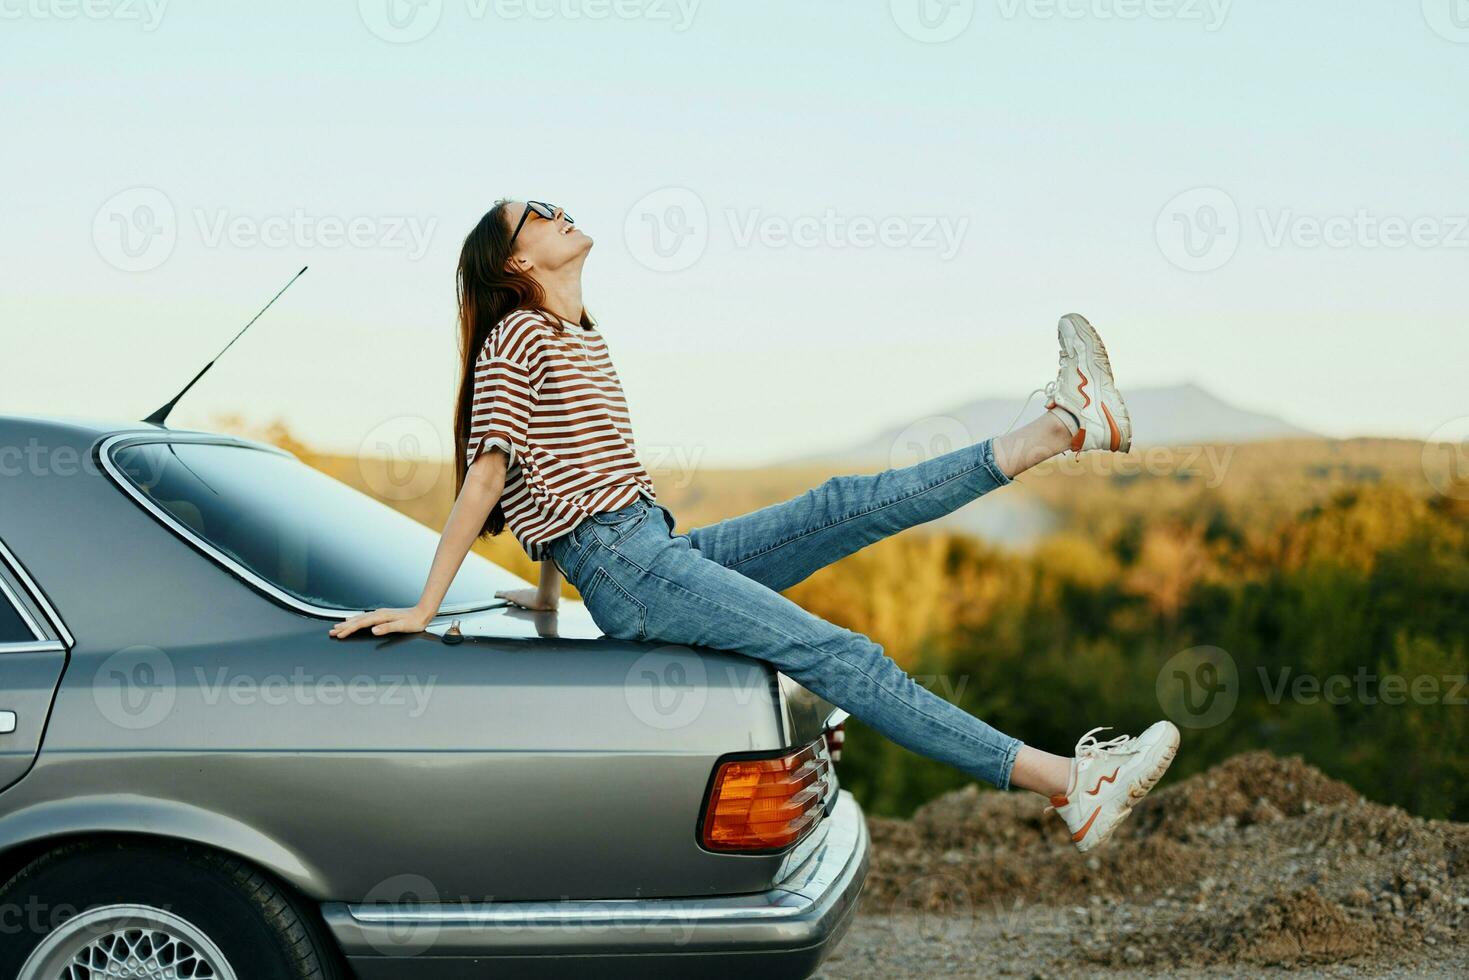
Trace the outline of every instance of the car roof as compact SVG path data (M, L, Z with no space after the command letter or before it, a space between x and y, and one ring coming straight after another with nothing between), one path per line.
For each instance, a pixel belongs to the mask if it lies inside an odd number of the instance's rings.
M192 437L198 436L215 437L253 445L265 445L253 440L228 433L213 432L206 430L176 428L138 421L94 419L84 417L0 414L0 446L15 442L16 438L47 436L50 443L89 446L105 437L134 434L141 435L161 434Z

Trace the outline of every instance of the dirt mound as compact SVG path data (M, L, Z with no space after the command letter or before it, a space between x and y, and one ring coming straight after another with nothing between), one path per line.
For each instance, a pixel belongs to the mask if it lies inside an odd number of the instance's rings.
M1130 837L1158 833L1184 840L1225 821L1237 826L1266 824L1307 813L1318 807L1358 803L1362 797L1350 787L1327 776L1298 757L1281 758L1268 752L1252 752L1234 757L1209 770L1158 790L1141 804L1131 818Z
M1058 818L1042 816L1043 802L1030 794L982 792L972 787L946 795L921 808L911 820L869 819L875 849L865 905L869 911L1004 917L1063 936L1084 959L1100 966L1202 967L1217 964L1294 965L1337 963L1419 945L1458 944L1469 927L1469 825L1425 820L1364 800L1351 788L1297 759L1258 752L1232 758L1217 767L1155 791L1103 849L1085 856L1075 852Z

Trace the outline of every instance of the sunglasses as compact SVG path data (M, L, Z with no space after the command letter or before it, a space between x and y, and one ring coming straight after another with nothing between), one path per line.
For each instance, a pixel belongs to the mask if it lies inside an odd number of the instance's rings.
M557 206L537 201L527 201L527 206L515 228L510 240L509 248L512 252L514 244L522 228L531 214L535 213L538 217L548 220L555 220L559 211L561 217L565 219L568 224L575 224L575 219Z

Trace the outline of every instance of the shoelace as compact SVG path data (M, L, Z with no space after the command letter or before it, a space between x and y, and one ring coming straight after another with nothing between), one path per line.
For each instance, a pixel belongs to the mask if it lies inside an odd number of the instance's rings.
M1003 434L1007 434L1014 429L1027 410L1032 401L1037 394L1044 395L1048 402L1053 402L1058 389L1058 381L1052 381L1043 387L1031 391L1017 414ZM1067 351L1063 348L1058 355L1058 378L1065 365Z
M1121 735L1104 742L1099 742L1094 738L1095 734L1103 731L1111 730L1109 725L1093 729L1085 734L1077 743L1074 751L1078 760L1099 758L1104 754L1133 754L1139 749L1133 736ZM1049 804L1043 811L1043 815L1054 813L1058 808Z
M1075 751L1078 758L1098 758L1105 754L1133 754L1138 750L1133 736L1121 735L1104 742L1098 742L1093 736L1099 732L1111 730L1109 726L1095 728L1084 735L1077 743Z

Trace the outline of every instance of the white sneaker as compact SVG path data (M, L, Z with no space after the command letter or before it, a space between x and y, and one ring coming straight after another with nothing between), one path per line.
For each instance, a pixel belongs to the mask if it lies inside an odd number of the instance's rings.
M1107 729L1097 728L1087 733L1077 744L1070 785L1065 795L1052 797L1047 812L1054 811L1064 819L1078 849L1086 852L1106 842L1114 831L1130 814L1133 808L1163 776L1174 758L1180 741L1179 731L1170 721L1159 721L1136 738L1121 736L1098 744L1093 734Z
M1047 409L1062 409L1074 418L1075 426L1062 415L1075 435L1071 449L1077 453L1093 450L1129 452L1132 442L1132 424L1124 402L1117 389L1105 346L1095 328L1080 314L1067 314L1059 320L1060 364L1057 380L1043 389L1048 398Z

